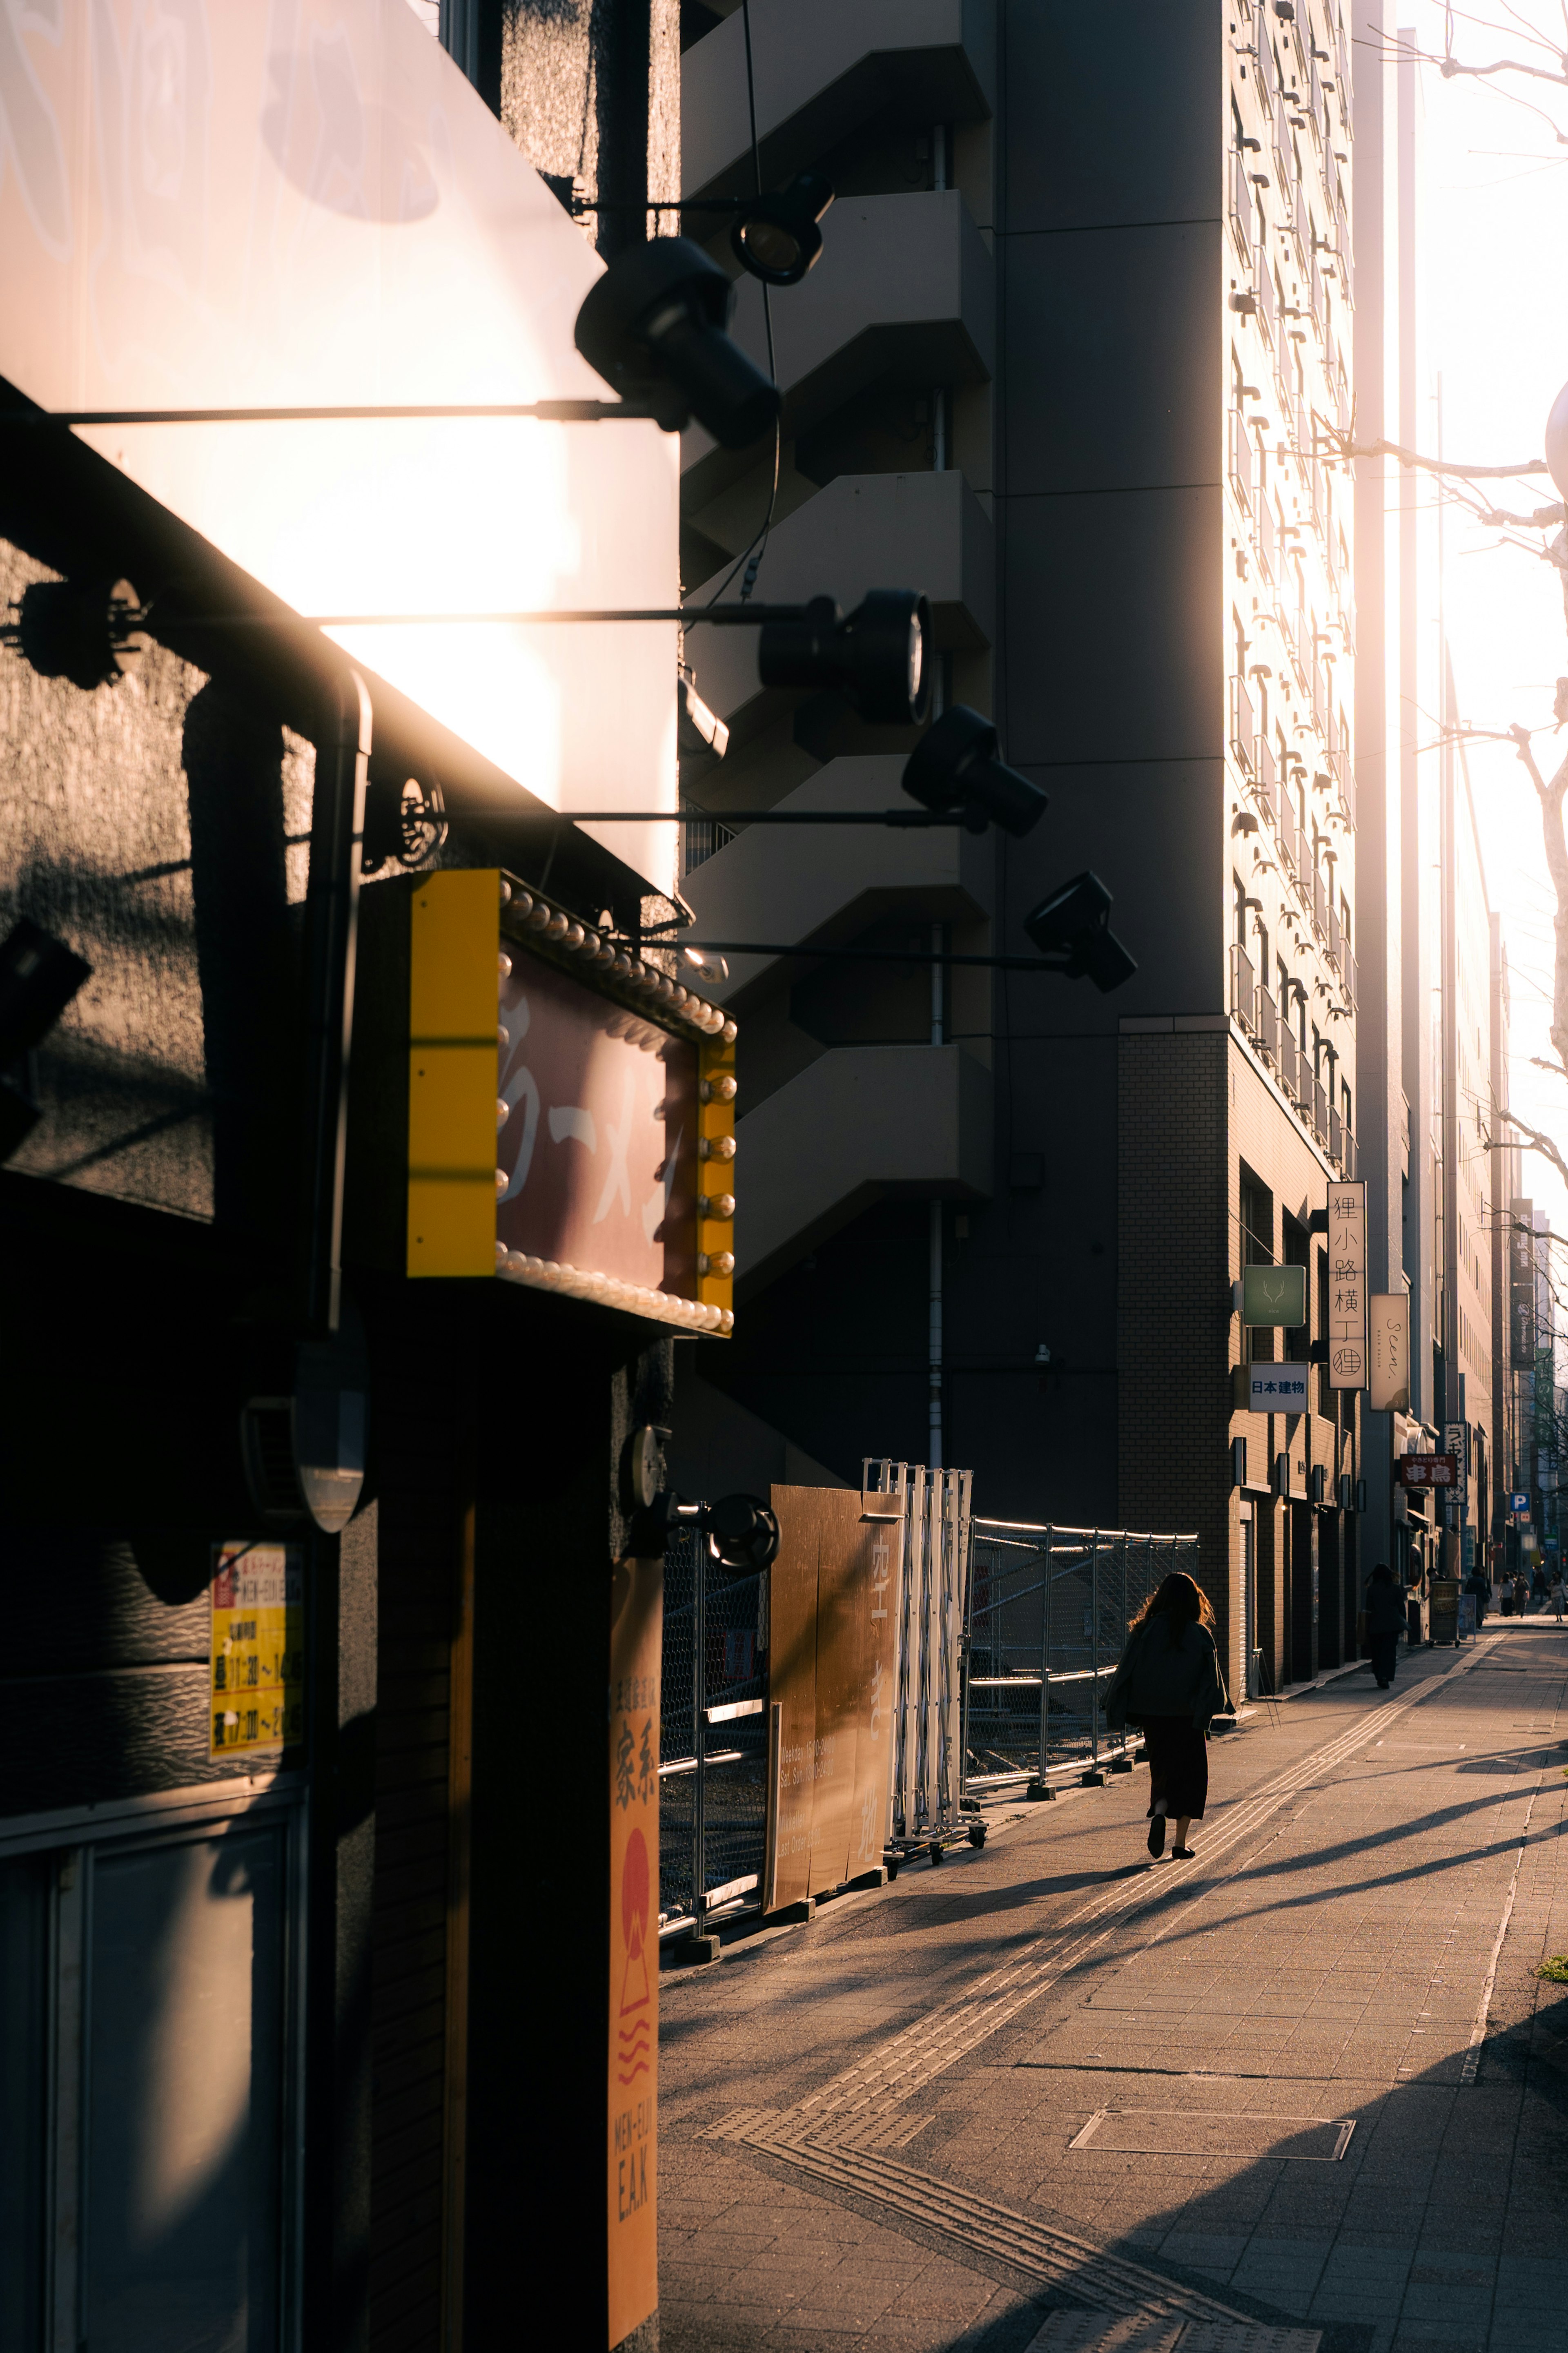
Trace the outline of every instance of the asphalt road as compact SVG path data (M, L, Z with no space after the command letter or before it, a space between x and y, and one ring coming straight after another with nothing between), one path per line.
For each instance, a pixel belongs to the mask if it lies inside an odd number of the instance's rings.
M1491 1621L1479 1642L1405 1659L1386 1695L1363 1672L1251 1717L1211 1751L1211 1800L1193 1863L1149 1861L1144 1770L998 1820L984 1849L905 1869L892 1887L826 1905L813 1926L730 1943L720 1964L663 1975L660 2310L663 2353L760 2353L762 2348L1080 2353L1561 2353L1568 2344L1568 1990L1535 1976L1543 1957L1568 1952L1568 1885L1563 1873L1568 1630L1549 1620Z

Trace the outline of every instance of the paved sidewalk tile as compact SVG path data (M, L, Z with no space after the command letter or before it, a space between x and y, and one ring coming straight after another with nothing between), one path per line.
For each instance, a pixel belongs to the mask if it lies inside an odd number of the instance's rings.
M1196 1866L1147 1864L1141 1774L1030 1810L986 1844L751 1951L735 1943L719 1968L664 1983L661 2353L747 2353L852 2346L881 2353L1026 2353L1045 2306L1196 2317L1228 2306L1241 2323L1327 2331L1327 2353L1561 2353L1568 2339L1563 2165L1568 2124L1568 1992L1534 1977L1544 1955L1568 1950L1568 1846L1557 1712L1568 1676L1568 1629L1527 1620L1464 1652L1403 1660L1394 1716L1353 1676L1249 1724L1213 1757L1214 1796ZM875 2133L862 2152L829 2135L830 2179L815 2160L698 2136L731 2111L766 2104L777 2116L810 2094L816 2116L861 2117ZM1496 1954L1479 2066L1468 2054ZM983 2028L963 2000L982 1978L991 1991Z

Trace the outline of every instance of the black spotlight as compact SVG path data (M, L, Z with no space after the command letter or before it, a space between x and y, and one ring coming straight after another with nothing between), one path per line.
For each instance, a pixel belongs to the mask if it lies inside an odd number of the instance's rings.
M736 1571L760 1572L776 1558L780 1544L780 1530L774 1514L756 1497L747 1493L735 1493L720 1498L704 1509L700 1524L707 1532L710 1554L721 1565Z
M968 706L954 705L934 723L907 761L901 782L904 791L936 813L963 810L971 830L981 831L993 819L1016 837L1026 835L1049 806L1045 792L998 759L998 732L991 723Z
M737 215L731 229L731 245L736 258L748 272L771 286L788 287L800 283L819 257L823 242L818 224L834 199L834 189L822 173L806 169L780 192L763 195L750 201Z
M89 976L92 967L53 935L23 916L0 947L0 1070L17 1061L37 1046ZM37 1108L22 1087L0 1077L0 1162L14 1152L38 1119Z
M1112 896L1092 871L1085 871L1059 888L1026 919L1024 927L1033 945L1044 955L1059 955L1065 959L1059 967L1068 977L1089 977L1103 994L1114 990L1135 974L1138 965L1108 928Z
M930 613L925 598L909 590L872 590L846 619L831 597L810 599L801 618L767 623L760 631L758 674L764 687L838 691L869 723L910 725L922 721L929 698Z
M683 238L663 238L629 249L616 257L586 297L577 315L574 339L585 360L626 399L647 403L663 429L679 431L693 416L726 448L744 448L773 427L779 415L779 392L725 332L734 291L730 279L695 242Z

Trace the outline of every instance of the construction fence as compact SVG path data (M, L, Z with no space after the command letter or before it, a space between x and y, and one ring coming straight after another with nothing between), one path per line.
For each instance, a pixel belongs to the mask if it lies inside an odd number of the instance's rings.
M1129 1621L1166 1575L1180 1569L1198 1577L1197 1536L1143 1534L974 1519L972 1524L967 1587L963 1739L963 1793L978 1795L1022 1781L1046 1783L1050 1775L1093 1768L1137 1745L1139 1735L1108 1736L1101 1728L1100 1701L1126 1643Z
M660 1772L660 1923L665 1936L704 1927L723 1916L796 1904L925 1852L935 1861L954 1840L984 1841L986 1797L1115 1761L1138 1743L1102 1731L1099 1703L1124 1647L1129 1620L1173 1568L1197 1575L1197 1538L973 1519L970 1472L874 1460L864 1464L862 1491L774 1487L769 1496L782 1534L778 1560L762 1572L726 1567L704 1535L683 1530L665 1556Z

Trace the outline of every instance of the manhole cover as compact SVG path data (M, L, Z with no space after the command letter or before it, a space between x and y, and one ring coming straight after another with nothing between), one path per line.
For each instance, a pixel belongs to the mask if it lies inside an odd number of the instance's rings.
M1253 2160L1267 2158L1333 2163L1342 2158L1354 2128L1354 2120L1214 2112L1152 2111L1104 2108L1096 2113L1069 2144L1071 2149L1091 2148L1105 2153L1174 2155Z

